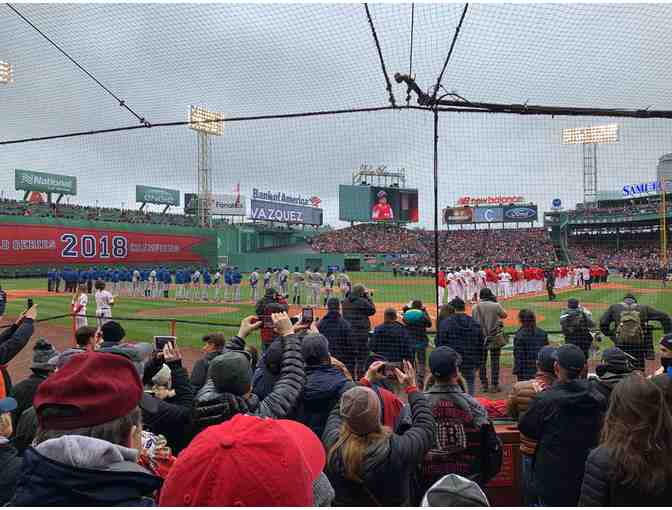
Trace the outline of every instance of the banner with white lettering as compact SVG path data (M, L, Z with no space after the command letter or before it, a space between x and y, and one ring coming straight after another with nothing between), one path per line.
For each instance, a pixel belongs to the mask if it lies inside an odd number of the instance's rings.
M272 202L252 199L251 202L250 218L256 220L269 221L287 223L304 224L320 226L323 220L323 210L318 208L308 207L281 202Z

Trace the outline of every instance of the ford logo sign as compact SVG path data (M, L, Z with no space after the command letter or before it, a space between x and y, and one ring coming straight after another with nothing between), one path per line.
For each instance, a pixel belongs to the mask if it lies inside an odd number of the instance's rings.
M522 220L536 218L537 212L534 208L526 207L514 207L505 211L505 216L507 219L518 220Z

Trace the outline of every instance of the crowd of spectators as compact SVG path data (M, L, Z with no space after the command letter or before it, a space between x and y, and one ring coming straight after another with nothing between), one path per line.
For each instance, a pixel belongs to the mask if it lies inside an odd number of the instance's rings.
M570 243L568 247L572 263L578 265L588 265L597 264L617 271L628 277L639 278L657 278L661 269L660 240L644 238L635 242L629 242L617 249L612 243L604 243L597 240L593 242L584 240L580 242ZM672 250L668 250L668 260L672 259Z
M434 347L424 364L416 360L417 354L427 355L427 330L433 322L420 301L413 301L400 310L385 309L385 323L369 334L376 307L370 290L357 283L342 304L331 299L329 323L294 321L274 302L260 301L261 312L242 320L237 335L229 339L215 333L204 336L203 357L189 374L178 347L169 341L161 350L147 343L126 341L123 325L111 320L96 328L81 326L75 334L76 347L59 352L45 338L31 343L39 313L35 304L0 330L0 505L30 506L488 506L488 483L502 471L504 452L493 421L501 418L517 424L521 435L522 495L530 506L616 505L620 503L665 505L672 494L672 415L672 323L666 314L645 305L638 308L643 325L649 320L661 322L665 335L661 342L661 369L649 380L639 371L643 353L616 347L605 350L593 376L587 377L587 357L567 332L564 346L550 347L546 333L537 327L531 311L520 311L521 328L514 341L516 383L507 401L474 397L477 371L485 366L491 350L490 363L499 365L499 324L508 314L486 288L481 293L483 307L468 315L464 301L457 297L440 310ZM599 320L601 331L621 343L620 316L631 318L635 298L628 294ZM5 369L23 349L32 349L31 376L16 384ZM271 334L261 356L249 341L250 334L265 326ZM579 315L586 311L570 300ZM0 318L7 299L3 294Z
M545 265L557 261L555 251L547 232L542 228L526 228L522 229L508 229L444 230L439 233L439 247L440 265L449 267L490 265L498 261L525 263L531 265ZM313 249L325 253L361 253L368 254L401 255L403 263L407 265L432 265L434 249L434 231L420 229L412 230L397 226L374 224L362 224L332 231L313 238L311 244Z
M637 204L627 203L616 206L607 206L582 208L570 211L568 213L570 219L590 219L598 217L623 216L635 216L641 214L659 213L660 209L660 202L655 201Z

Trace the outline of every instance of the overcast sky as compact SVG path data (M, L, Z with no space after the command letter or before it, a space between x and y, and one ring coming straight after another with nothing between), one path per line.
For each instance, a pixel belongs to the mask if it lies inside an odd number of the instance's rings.
M200 104L234 117L388 105L384 79L363 6L358 4L286 5L100 5L30 5L17 5L22 12L132 108L153 123L186 120L189 104ZM628 108L672 109L670 54L672 50L672 5L496 4L471 4L442 85L472 101ZM397 111L282 120L227 123L222 137L212 139L213 191L230 192L239 181L245 195L254 187L322 197L326 223L338 225L337 185L350 183L352 173L361 163L407 169L409 186L419 188L421 226L432 225L432 117L423 111ZM556 196L571 206L582 197L582 147L560 145L562 128L610 123L614 119L527 117L492 114L442 114L440 119L439 203L442 208L464 195L523 195L545 210ZM196 134L185 127L170 127L0 147L0 192L15 198L13 168L21 168L78 176L80 203L116 206L133 204L136 183L196 191ZM138 121L3 4L0 8L0 59L14 65L14 83L0 87L0 141L133 125ZM672 121L621 120L621 142L598 148L599 188L607 191L654 178L658 156L672 151ZM421 87L427 89L436 81L464 4L417 4L415 11L413 70ZM409 70L410 5L370 5L389 75ZM405 104L406 88L393 84L397 104Z

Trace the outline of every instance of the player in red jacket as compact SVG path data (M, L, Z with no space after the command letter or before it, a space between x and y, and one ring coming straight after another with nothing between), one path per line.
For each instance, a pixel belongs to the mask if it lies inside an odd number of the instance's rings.
M440 306L444 304L444 298L447 285L446 274L444 270L440 270L437 275L438 279L438 298L439 300L438 305Z
M378 221L387 220L393 220L394 216L393 211L391 205L387 201L387 193L382 190L377 193L378 202L374 206L372 210L372 220Z

